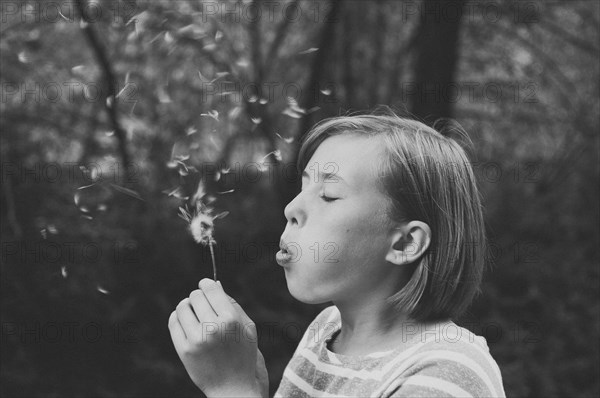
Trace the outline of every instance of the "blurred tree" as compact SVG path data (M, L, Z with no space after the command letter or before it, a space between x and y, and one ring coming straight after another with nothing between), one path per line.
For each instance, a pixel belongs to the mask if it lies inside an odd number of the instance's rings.
M418 53L415 64L412 100L412 113L423 119L432 117L436 119L453 117L453 103L452 99L457 97L457 90L455 81L456 69L460 52L459 45L459 33L463 12L464 0L441 1L437 0L424 0L421 6L417 43Z

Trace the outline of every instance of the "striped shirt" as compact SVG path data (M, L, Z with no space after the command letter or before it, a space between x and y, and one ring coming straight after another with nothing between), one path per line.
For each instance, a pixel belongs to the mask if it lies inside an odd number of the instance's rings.
M328 343L341 328L340 311L333 305L322 311L310 325L285 370L275 397L290 398L319 397L486 397L505 397L500 370L490 353L485 339L451 322L430 325L419 334L412 330L413 339L408 338L402 348L359 356L348 356L334 353L328 349Z

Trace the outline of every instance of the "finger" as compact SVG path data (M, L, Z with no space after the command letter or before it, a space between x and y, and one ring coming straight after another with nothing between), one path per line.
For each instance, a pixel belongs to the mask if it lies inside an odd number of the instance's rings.
M189 297L190 298L190 302L198 320L201 322L206 322L215 321L217 317L217 314L212 307L205 296L202 290L198 289L192 292Z
M193 336L195 332L199 330L200 324L191 306L189 298L184 298L178 305L176 309L177 317L185 333L187 339Z
M208 278L204 278L199 283L199 287L204 294L208 302L215 311L218 316L225 317L236 314L236 311L228 296L224 291L221 285Z
M176 346L180 345L180 343L184 342L187 338L183 329L178 319L176 311L173 311L170 316L168 321L168 325L169 329L172 339Z
M230 302L230 303L238 313L239 313L243 320L244 325L253 324L255 323L252 320L246 313L241 306L236 300L228 296L227 296Z

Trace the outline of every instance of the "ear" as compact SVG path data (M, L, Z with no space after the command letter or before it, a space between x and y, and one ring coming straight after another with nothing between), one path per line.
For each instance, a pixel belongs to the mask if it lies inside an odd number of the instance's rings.
M403 265L412 263L419 259L427 249L431 242L431 229L426 223L419 221L411 221L393 229L391 237L391 244L385 258L389 262L396 265Z

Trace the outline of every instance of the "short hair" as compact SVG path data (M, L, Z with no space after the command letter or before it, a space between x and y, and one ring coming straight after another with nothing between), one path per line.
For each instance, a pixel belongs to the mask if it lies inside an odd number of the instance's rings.
M415 263L410 279L402 288L387 300L397 310L407 313L410 318L419 321L431 321L459 317L479 292L485 262L486 240L481 197L472 168L465 150L456 140L418 121L404 118L385 108L382 114L380 109L370 114L334 117L319 122L307 133L302 141L297 163L298 170L302 171L320 144L330 136L345 134L355 134L380 139L384 148L384 155L378 165L378 187L391 201L386 213L391 223L418 220L428 224L432 232L430 246ZM452 129L470 141L462 128Z

